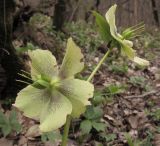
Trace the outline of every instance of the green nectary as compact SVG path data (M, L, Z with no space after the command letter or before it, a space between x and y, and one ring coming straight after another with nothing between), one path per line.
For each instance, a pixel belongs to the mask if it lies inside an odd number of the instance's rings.
M82 62L83 56L79 47L75 44L71 38L69 38L67 44L67 50L61 66L59 69L55 58L50 51L46 50L41 50L39 49L28 52L31 59L31 65L30 63L31 71L31 77L34 82L33 84L29 85L18 93L14 106L23 112L25 116L35 119L40 120L40 129L42 132L46 132L54 130L59 128L65 124L67 115L71 115L73 118L78 117L85 111L87 105L91 104L88 99L92 97L93 95L94 88L93 84L92 84L87 81L77 79L76 80L74 76L82 70L84 66L84 62Z

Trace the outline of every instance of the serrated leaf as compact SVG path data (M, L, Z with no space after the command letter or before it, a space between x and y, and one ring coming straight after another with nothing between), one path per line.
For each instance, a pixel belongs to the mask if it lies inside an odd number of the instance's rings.
M0 111L0 128L4 126L2 125L6 125L4 124L8 123L8 119L5 117L4 113Z
M15 123L12 125L12 129L16 131L16 132L20 132L22 127L19 123Z
M2 132L5 137L9 134L11 133L12 129L12 127L8 124L4 125L3 124L2 131Z
M85 118L90 120L94 118L94 107L92 106L88 106L86 112L84 114Z
M116 134L111 134L101 133L100 136L106 140L106 142L112 141L116 139L117 135L116 137Z
M61 136L60 131L56 130L57 131L50 132L47 134L49 141L54 142L57 140L60 140L61 138Z
M89 132L90 132L92 128L92 124L91 121L87 120L85 120L81 122L80 128L83 134L89 134Z
M88 106L86 111L84 115L87 119L91 120L95 119L93 120L99 120L103 115L103 109L102 111L101 107L97 106L97 107L92 106Z
M104 123L97 122L93 121L92 124L93 128L97 130L98 132L103 131L105 131L106 124Z
M15 110L13 110L10 115L9 120L9 122L13 130L17 131L15 132L20 132L21 128L21 126L18 121L17 118L17 114Z
M42 142L46 142L48 139L47 135L44 133L41 135L41 140Z
M129 146L135 146L134 143L134 141L133 141L131 136L127 133L126 132L125 137Z
M41 136L41 140L44 142L48 141L48 140L53 143L54 142L57 140L61 139L61 136L60 131L56 130L57 131L46 132L48 133L43 133Z
M101 92L96 92L95 91L94 96L92 100L92 104L97 105L99 105L105 100Z

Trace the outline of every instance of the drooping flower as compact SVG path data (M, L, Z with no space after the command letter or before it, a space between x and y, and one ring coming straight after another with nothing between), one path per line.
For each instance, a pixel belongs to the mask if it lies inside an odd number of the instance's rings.
M149 64L149 62L148 61L143 59L136 56L136 51L132 48L133 46L133 42L127 39L134 38L132 37L136 36L136 32L141 31L145 28L144 27L143 25L137 25L137 27L131 27L127 29L121 34L117 32L117 29L115 19L115 14L117 5L115 4L108 10L105 16L105 18L98 13L94 11L93 14L95 15L97 24L98 24L100 33L101 33L102 38L106 41L111 43L111 47L116 47L121 49L122 54L126 55L129 59L140 65L144 66L148 66Z
M23 111L24 115L30 118L36 119L40 120L40 129L42 132L46 132L54 130L59 128L65 124L67 115L70 115L75 118L80 116L85 111L86 105L89 105L91 103L87 100L93 96L94 86L87 81L77 79L76 80L74 76L82 70L85 64L82 62L83 56L79 47L75 44L71 38L69 38L67 44L67 48L66 53L61 66L59 69L55 58L50 51L46 50L41 50L39 49L28 52L31 59L31 65L30 63L31 71L31 77L34 82L33 84L29 85L18 93L14 106L18 108L19 110Z

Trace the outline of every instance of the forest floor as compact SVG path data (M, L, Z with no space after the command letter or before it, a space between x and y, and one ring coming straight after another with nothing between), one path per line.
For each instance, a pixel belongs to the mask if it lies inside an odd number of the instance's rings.
M134 64L130 61L128 59L119 57L119 53L115 48L115 53L111 54L110 56L95 76L93 81L96 88L93 102L95 107L101 107L103 110L103 115L99 121L106 124L104 131L103 129L97 130L93 127L89 133L84 136L79 128L80 124L86 117L82 116L80 120L73 121L71 130L70 131L70 136L69 145L100 146L160 146L160 42L160 32L154 27L154 32L148 31L142 35L141 39L135 39L134 42L139 56L146 58L150 61L150 66L147 68L142 68ZM77 43L81 47L85 57L86 68L80 77L87 77L104 54L107 49L104 43L90 27L86 28L85 24L76 23L78 24L73 24L68 27L69 31L66 37L62 32L57 35L52 34L54 39L56 35L56 40L61 45L63 51L65 42L68 35L71 35ZM59 134L51 134L53 139L46 135L42 137L40 132L38 129L38 123L25 117L19 112L17 111L18 122L22 125L22 129L20 133L14 132L10 133L8 136L0 138L0 146L55 146L59 144ZM19 52L24 53L29 47L24 47L20 40L16 38L14 44ZM10 115L10 110L6 109L4 105L8 104L11 101L1 101L1 111L5 113L6 116ZM50 141L46 142L46 136ZM56 143L50 142L54 139ZM48 32L48 28L43 29ZM35 47L30 44L30 48ZM60 56L59 58L60 62L62 60ZM128 141L132 141L130 145ZM127 132L129 135L125 136ZM23 46L20 50L21 45Z

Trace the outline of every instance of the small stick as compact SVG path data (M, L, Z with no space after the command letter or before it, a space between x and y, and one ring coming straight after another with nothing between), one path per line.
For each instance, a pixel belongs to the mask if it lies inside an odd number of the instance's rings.
M159 92L160 92L159 90L152 90L152 91L144 93L145 94L139 95L135 95L127 96L123 97L126 99L137 98L143 98L147 96L155 94Z

